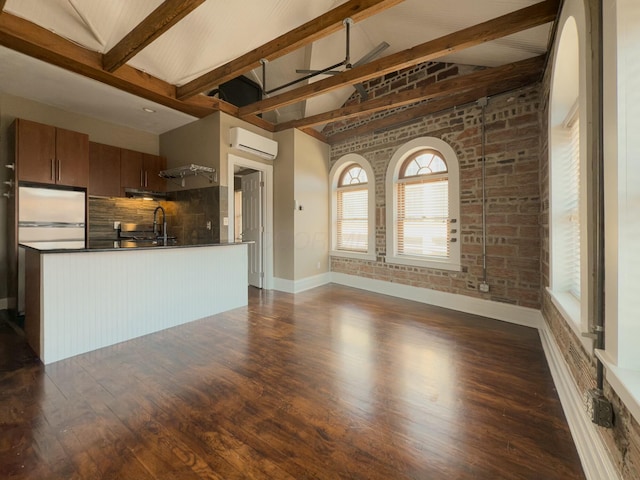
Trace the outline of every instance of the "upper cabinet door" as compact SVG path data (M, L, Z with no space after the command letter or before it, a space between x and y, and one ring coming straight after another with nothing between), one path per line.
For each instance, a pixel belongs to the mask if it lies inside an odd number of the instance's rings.
M124 188L144 189L144 175L142 153L126 149L121 149L121 164L120 177L121 195L124 196Z
M55 127L17 118L16 123L16 143L17 153L16 157L18 180L21 181L56 184L55 139Z
M88 191L89 195L116 197L120 196L120 148L112 146L89 142L89 182Z
M88 135L21 119L16 119L16 137L17 153L16 158L19 181L64 185L78 187L87 187L89 178Z
M166 180L159 176L159 172L166 168L166 160L163 158L155 155L147 154L143 154L144 179L145 188L152 191L157 191L164 192L166 189Z
M89 183L89 142L88 135L60 128L56 128L56 184L80 187L87 187Z

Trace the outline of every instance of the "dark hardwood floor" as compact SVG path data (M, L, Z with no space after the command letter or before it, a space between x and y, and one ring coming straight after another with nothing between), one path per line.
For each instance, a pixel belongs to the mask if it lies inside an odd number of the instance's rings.
M0 332L0 479L418 479L422 480L457 479L584 479L581 467L535 330L330 284L298 295L251 290L249 306L43 367L29 352L20 338L5 326Z

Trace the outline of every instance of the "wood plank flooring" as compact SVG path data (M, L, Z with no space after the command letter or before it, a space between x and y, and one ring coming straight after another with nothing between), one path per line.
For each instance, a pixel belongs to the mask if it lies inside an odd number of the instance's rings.
M0 479L410 479L431 480L448 479L584 479L581 467L535 330L339 286L329 285L296 295L251 290L249 306L43 367L29 352L20 338L0 327Z

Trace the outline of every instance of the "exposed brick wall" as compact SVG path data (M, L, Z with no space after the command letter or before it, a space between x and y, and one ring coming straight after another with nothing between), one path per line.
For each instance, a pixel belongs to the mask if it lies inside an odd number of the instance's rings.
M539 87L533 86L510 94L491 98L486 109L486 133L487 256L489 293L479 293L478 284L482 278L482 219L481 108L475 104L430 115L386 131L364 134L333 145L331 153L332 163L347 153L357 153L366 157L374 169L376 193L376 262L332 257L331 262L332 271L481 298L533 308L540 308L539 158ZM407 141L420 136L433 136L446 141L456 152L460 163L461 237L461 272L388 264L384 262L386 250L385 199L385 177L388 164L394 152ZM388 94L392 86L399 91L426 81L430 82L467 71L470 67L427 63L398 75L370 82ZM348 125L332 125L324 132L344 130ZM376 114L351 125L356 126L380 117Z
M422 87L452 77L467 74L482 68L472 66L433 62L427 62L397 72L393 72L381 77L364 82L363 85L370 99L390 94ZM327 136L359 126L381 118L389 117L407 109L426 102L422 101L408 105L382 111L352 119L330 123L323 129L322 133ZM361 101L360 95L356 92L345 102L344 106L356 104Z

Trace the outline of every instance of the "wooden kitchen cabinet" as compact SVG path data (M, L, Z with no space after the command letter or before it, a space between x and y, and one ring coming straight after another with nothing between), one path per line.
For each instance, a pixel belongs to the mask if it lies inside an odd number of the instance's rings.
M145 172L145 188L154 191L164 192L166 189L166 180L158 175L160 171L166 169L166 160L162 157L149 154L143 154L143 165Z
M80 187L87 187L89 183L89 140L88 135L60 128L56 128L56 163L57 171L56 184Z
M113 146L90 142L89 145L89 179L88 194L98 196L117 197L121 195L120 185L121 155L121 149Z
M81 187L87 187L89 179L89 146L88 135L30 121L21 119L16 119L16 157L18 180L21 181Z
M165 168L166 162L163 158L158 156L134 151L126 149L121 149L121 169L120 180L122 195L124 195L124 188L130 188L154 191L166 191L166 180L158 176L158 173Z

